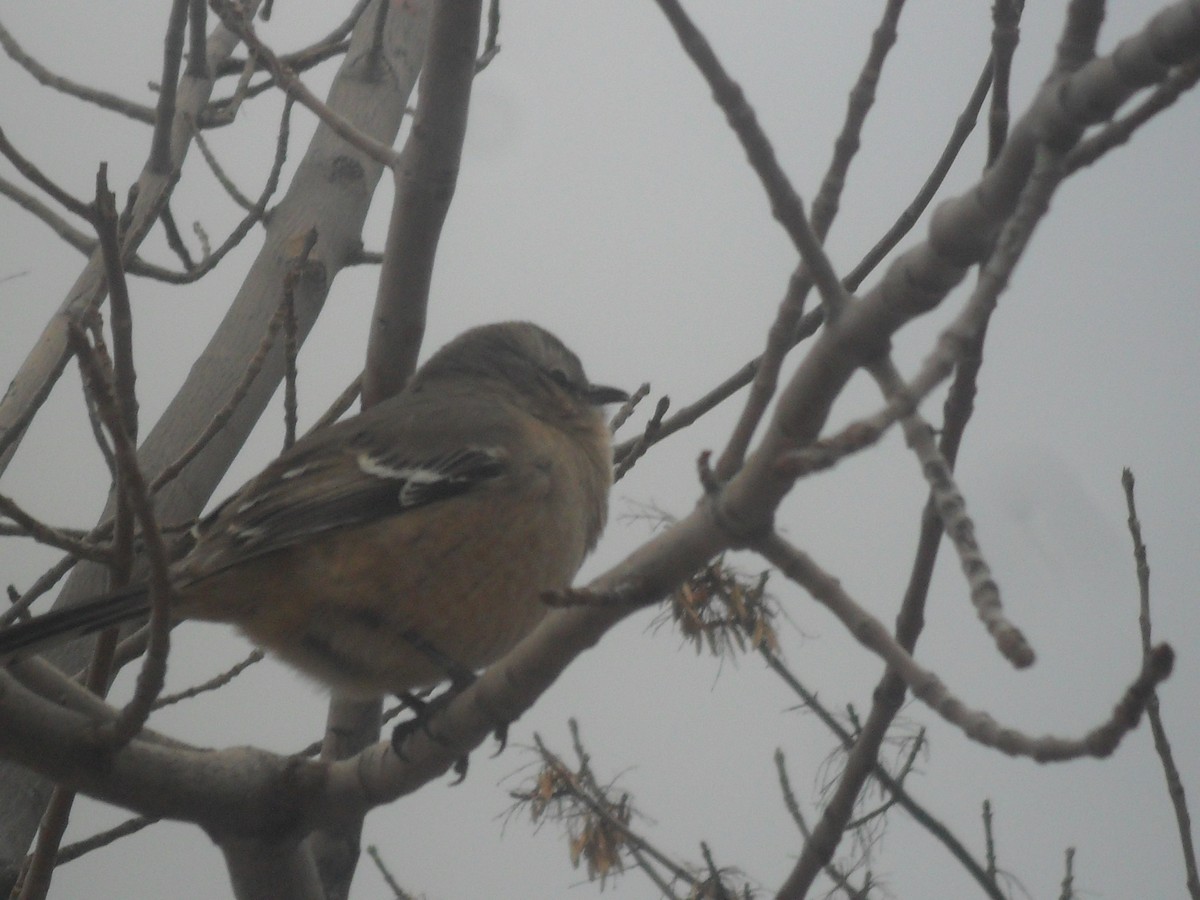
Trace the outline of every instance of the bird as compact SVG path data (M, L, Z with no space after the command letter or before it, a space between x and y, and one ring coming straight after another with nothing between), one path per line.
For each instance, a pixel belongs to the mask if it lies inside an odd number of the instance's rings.
M196 619L228 623L293 667L349 698L405 696L492 664L532 630L548 610L543 595L566 590L604 529L612 477L612 451L603 406L629 399L623 390L589 383L578 357L550 332L529 322L503 322L471 328L431 355L402 391L360 413L301 438L196 525L190 550L170 567L172 620ZM0 663L28 656L46 647L148 615L148 588L135 585L0 630Z

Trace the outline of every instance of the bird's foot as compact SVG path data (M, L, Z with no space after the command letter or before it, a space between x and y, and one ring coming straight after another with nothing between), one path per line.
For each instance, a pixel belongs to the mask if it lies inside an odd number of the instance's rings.
M422 731L432 740L444 746L449 745L430 725L435 718L460 694L474 683L477 676L464 670L455 673L448 688L432 699L427 699L412 692L404 692L398 695L400 702L414 714L394 727L391 738L391 747L398 757L407 761L403 748L408 739L418 731ZM453 768L458 776L451 784L459 784L465 779L469 764L469 755L464 755L454 763ZM500 754L506 748L508 722L496 726L494 735L499 745L494 756Z

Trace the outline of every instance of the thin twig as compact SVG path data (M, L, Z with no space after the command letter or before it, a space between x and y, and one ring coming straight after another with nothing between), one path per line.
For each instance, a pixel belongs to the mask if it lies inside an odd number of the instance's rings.
M706 79L716 101L726 116L770 200L773 215L782 225L805 262L825 305L835 311L845 300L845 292L808 219L802 203L777 160L775 152L738 84L729 77L702 33L697 29L677 0L656 0L674 29L682 47Z
M915 225L941 185L978 120L979 113L991 83L991 63L989 59L934 168L915 197L889 230L843 280L846 290L853 292ZM656 443L687 427L754 380L762 357L749 362L692 404L678 408L674 414L664 420L656 436ZM804 315L792 340L794 346L813 334L824 321L824 309L819 307ZM614 457L619 459L637 439L631 439L614 447Z
M807 282L816 283L828 320L833 321L849 299L810 222L801 201L776 158L774 150L740 87L726 72L702 33L696 28L677 0L657 0L683 47L706 80L717 102L738 138L769 199L774 217L785 229L800 254L803 266L792 275L788 290L769 332L767 347L759 361L753 390L714 470L718 480L728 480L740 466L777 383L778 372L803 312Z
M896 42L898 21L904 5L904 0L887 0L879 22L872 34L871 46L856 81L849 94L846 116L839 134L834 143L834 154L812 204L812 226L819 238L824 241L836 216L849 167L861 144L861 133L867 116L874 104L876 91L887 55Z
M347 411L351 408L361 392L361 374L353 380L330 405L328 409L318 418L306 433L310 434L336 421Z
M150 638L142 669L138 676L134 694L107 731L111 746L118 748L129 742L142 727L163 684L169 643L169 604L173 593L168 570L167 551L150 502L150 493L137 460L136 449L126 433L110 387L106 382L93 348L77 325L72 324L68 332L70 344L111 437L118 465L123 474L126 492L141 529L150 571L149 590L151 609L149 630Z
M190 270L194 268L195 264L188 250L176 223L169 200L163 206L159 216L169 248L173 251L180 260L184 270Z
M631 845L638 847L671 873L674 878L693 886L697 881L687 869L679 865L612 814L610 801L591 775L587 756L579 742L577 726L572 729L577 756L581 759L579 770L576 774L555 754L549 750L539 735L534 734L535 745L545 764L558 775L560 789L569 792L570 796L582 803L588 810L622 835Z
M847 275L845 281L848 290L854 291L911 230L928 207L955 162L962 147L977 123L980 111L991 85L994 66L993 59L989 57L963 110L958 117L940 157L913 199L897 218L893 224Z
M216 158L203 134L198 129L193 136L200 151L211 172L232 200L245 211L252 211L256 209L256 204L244 195L237 187Z
M251 78L257 69L254 55L240 63L242 76L230 96L213 101L198 118L199 127L206 129L225 126L233 121L242 102L259 96L278 87L278 82L273 76L251 84ZM330 44L318 44L295 53L281 55L279 60L297 75L329 59L345 54L350 46L349 40L340 40Z
M77 842L61 847L56 856L55 865L61 865L74 860L94 850L108 845L123 837L129 836L149 826L157 823L160 819L143 816L135 816L114 827Z
M715 408L739 390L751 383L758 366L758 359L754 359L693 403L676 411L672 416L663 420L656 434L656 443L692 424L708 412ZM622 442L614 447L614 459L620 459L631 450L636 443L643 438L639 436Z
M242 62L239 77L230 96L221 100L209 102L196 120L198 128L218 128L230 124L235 120L243 102L254 95L251 80L256 69L257 55L251 52L247 59ZM274 86L274 80L269 78L269 86Z
M295 444L298 417L297 400L297 378L296 359L298 351L298 340L295 307L295 284L303 278L310 255L317 241L317 231L312 227L306 234L301 250L291 262L284 278L281 306L283 318L285 374L284 419L285 429L284 450Z
M132 261L128 267L128 272L173 284L186 284L195 282L215 268L232 249L239 245L254 225L263 220L268 202L278 187L279 177L286 158L287 147L290 135L290 118L293 102L289 96L285 101L277 137L275 158L261 193L248 212L215 251L211 251L197 223L196 230L202 241L203 255L202 262L181 273L172 272L139 260Z
M110 326L113 337L113 360L108 375L111 380L114 407L119 420L119 428L129 445L136 446L138 428L138 407L135 388L136 376L133 359L132 334L132 316L127 284L122 263L120 226L115 204L116 198L107 185L107 164L101 163L97 170L94 221L101 250L111 307ZM98 444L111 462L115 497L110 583L114 588L128 585L133 568L136 525L134 508L135 500L128 486L128 469L119 462L115 449L103 438L102 430L95 427ZM113 658L118 638L117 628L107 628L101 632L95 643L85 679L87 688L102 697L111 683ZM90 416L112 428L113 422L104 423L105 415L96 391L84 389ZM104 363L102 336L98 321L93 328L98 360Z
M392 890L395 900L414 900L413 896L405 891L395 879L379 853L378 848L374 845L368 845L366 849L368 855L371 859L390 890Z
M132 318L129 293L121 260L120 240L114 194L109 190L107 182L107 163L101 163L98 169L96 181L95 224L104 260L110 307L110 325L113 343L113 384L117 406L125 432L131 441L136 443L138 431L138 408L135 389L136 377L133 359L132 334Z
M32 585L15 600L9 608L0 613L0 630L17 619L24 616L33 602L53 588L74 566L79 560L78 556L70 554L61 559L35 580Z
M8 197L24 209L39 219L50 228L69 245L85 255L89 255L94 251L96 244L95 240L69 223L35 196L24 191L6 179L0 177L0 193Z
M1059 900L1077 900L1078 896L1074 890L1073 867L1075 848L1069 846L1065 852L1065 867Z
M56 785L53 789L40 823L34 851L26 858L23 872L19 881L22 886L17 900L43 900L47 897L59 847L69 821L75 795L73 791L61 785Z
M1185 867L1187 888L1193 900L1200 900L1200 876L1198 872L1190 818L1184 788L1165 727L1157 695L1151 696L1147 704L1147 712L1155 747L1162 766L1169 796L1175 813ZM1150 571L1135 504L1133 472L1126 467L1121 476L1126 498L1129 528L1133 544L1139 590L1139 621L1144 659L1153 652L1151 644Z
M997 875L997 868L991 804L989 799L984 799L982 806L982 818L985 846L985 858L987 867L986 871L989 878L994 881Z
M913 798L907 789L876 759L871 764L868 774L875 778L899 805L937 840L942 843L954 858L965 868L991 900L1007 900L994 882L950 829ZM837 719L794 675L772 651L760 646L760 653L769 666L801 699L807 708L813 711L824 725L832 731L846 750L851 750L860 739L862 728L851 734Z
M488 66L498 54L500 50L498 38L500 23L500 0L490 0L488 12L488 26L483 49L476 61L475 69L476 75Z
M894 778L897 785L903 786L904 782L915 766L918 755L926 746L925 731L922 727L910 742L909 752ZM884 816L893 807L899 805L899 799L895 794L891 794L875 808L847 822L847 830L855 830L863 827L873 820Z
M785 805L801 833L806 842L811 839L811 833L790 783L782 750L777 748L774 755L778 779ZM824 867L826 874L854 900L869 900L866 895L850 883L848 875L830 860Z
M91 208L61 188L45 175L38 167L25 157L11 144L2 128L0 128L0 153L26 178L70 212L88 221L91 221Z
M353 30L362 14L373 0L358 0L345 19L336 26L326 35L300 50L280 55L280 59L292 68L298 71L302 68L309 68L313 63L308 61L316 58L319 62L329 57L324 55L330 47L340 47L344 51L346 47L346 39ZM248 60L232 57L223 61L218 70L218 76L226 76L241 72ZM265 65L251 56L252 69L260 68L265 70Z
M153 707L155 710L194 698L202 694L219 689L230 683L245 670L261 661L265 658L265 652L256 649L240 662L214 677L177 693L161 695L155 702Z
M609 431L615 434L625 423L642 400L649 394L650 388L649 382L643 382L630 396L628 400L620 407L609 422Z
M647 448L655 442L655 437L670 403L669 398L664 395L658 400L654 412L646 424L641 435L619 459L616 463L613 476L613 481L619 481L645 453Z
M23 68L41 84L59 92L76 98L143 123L152 124L155 120L155 112L152 108L71 80L52 72L24 51L9 31L0 24L0 44L11 59Z
M109 549L86 539L81 540L74 531L63 530L47 525L27 512L14 500L4 495L0 495L0 514L9 518L25 531L27 536L41 543L63 550L80 558L102 563L107 563L112 559Z

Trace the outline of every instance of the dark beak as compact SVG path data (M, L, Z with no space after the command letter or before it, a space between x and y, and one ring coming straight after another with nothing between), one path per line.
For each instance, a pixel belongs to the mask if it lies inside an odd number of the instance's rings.
M629 394L619 388L589 384L584 393L584 397L594 406L600 406L613 403L626 402L629 398Z

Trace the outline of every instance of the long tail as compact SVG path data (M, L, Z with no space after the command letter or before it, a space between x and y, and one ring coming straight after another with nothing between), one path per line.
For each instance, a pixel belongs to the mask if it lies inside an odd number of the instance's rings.
M64 643L149 614L148 595L145 586L135 586L88 600L68 608L58 609L0 631L0 665L15 658L33 655L46 647Z

